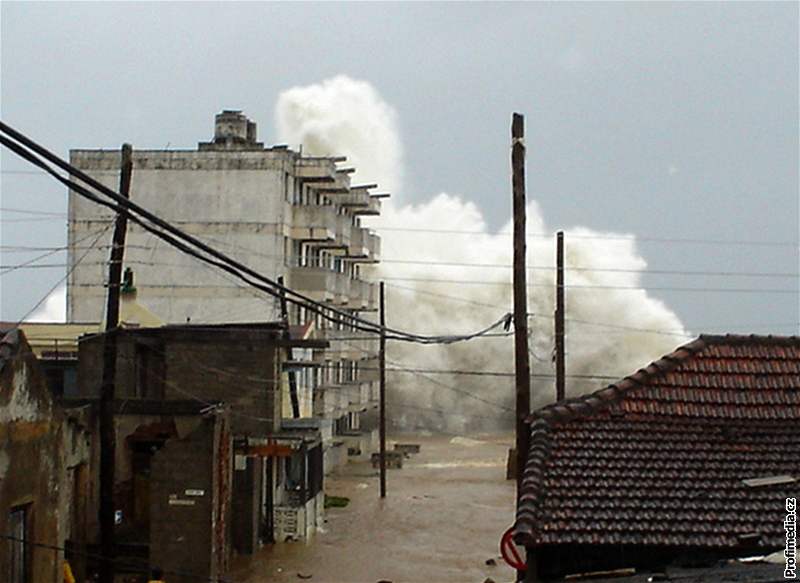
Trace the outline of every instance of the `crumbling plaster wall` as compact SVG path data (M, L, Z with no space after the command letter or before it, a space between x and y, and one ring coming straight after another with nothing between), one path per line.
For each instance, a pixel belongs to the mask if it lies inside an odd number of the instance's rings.
M65 436L73 437L63 413L53 402L44 376L23 335L19 334L13 353L1 363L0 379L0 532L8 532L9 513L13 508L25 507L28 512L28 537L31 542L61 547L69 534L69 521L72 498L71 486L66 479L67 464L83 453L83 444L80 438L76 439L74 448L65 447ZM32 583L58 581L63 554L40 546L30 546ZM8 571L7 540L2 542L4 552L0 553L0 574Z

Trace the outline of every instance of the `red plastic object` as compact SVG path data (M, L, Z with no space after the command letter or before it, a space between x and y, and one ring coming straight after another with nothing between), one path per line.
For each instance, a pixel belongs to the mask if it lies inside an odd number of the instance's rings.
M516 570L523 571L527 569L527 564L522 558L513 540L513 533L514 527L512 526L506 531L501 538L500 545L500 551L503 558L507 564Z

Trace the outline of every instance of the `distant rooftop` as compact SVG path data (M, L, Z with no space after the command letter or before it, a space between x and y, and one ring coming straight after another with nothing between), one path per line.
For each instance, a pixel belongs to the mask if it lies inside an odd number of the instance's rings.
M544 407L530 416L531 442L515 523L516 541L533 547L561 545L616 545L726 550L737 552L743 549L770 550L783 546L783 499L800 491L800 342L799 337L745 336L702 336L614 384L597 392Z

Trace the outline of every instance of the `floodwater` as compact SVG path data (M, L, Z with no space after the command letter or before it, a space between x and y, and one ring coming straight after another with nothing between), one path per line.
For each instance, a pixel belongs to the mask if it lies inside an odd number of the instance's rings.
M472 436L468 437L401 435L389 440L388 450L394 441L421 444L421 452L405 459L403 469L387 470L387 499L380 500L378 474L368 462L352 462L326 479L326 492L330 495L349 497L351 502L346 508L327 508L324 532L316 534L310 543L284 543L265 547L250 558L237 563L229 579L251 583L282 583L308 580L314 583L377 583L381 581L396 583L483 583L488 577L498 583L513 581L515 572L499 557L498 540L513 521L515 488L513 481L505 480L505 466L508 449L514 440L511 435ZM494 559L496 565L486 565L487 559Z

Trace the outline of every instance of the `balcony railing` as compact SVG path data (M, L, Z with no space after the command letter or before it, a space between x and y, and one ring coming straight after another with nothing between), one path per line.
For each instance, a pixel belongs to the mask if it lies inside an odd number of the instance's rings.
M353 228L350 240L350 244L347 249L346 256L349 260L356 262L378 262L380 254L380 237L367 229L359 228Z
M338 416L346 412L349 405L349 400L347 396L347 392L342 390L342 386L335 384L324 384L315 388L313 400L313 414L316 416L325 416L327 417Z
M368 207L370 202L370 198L369 189L377 187L377 184L365 184L364 185L351 186L348 192L339 194L336 198L336 202L342 206L359 208Z
M369 311L373 311L377 310L378 297L377 285L373 283L362 280L354 280L351 286L352 303L354 308Z
M344 274L322 267L308 265L290 267L289 275L290 279L289 284L295 290L309 296L316 301L339 303L342 301L342 297L347 295L345 288L349 289L348 277Z
M328 183L335 181L336 172L335 161L327 159L315 159L299 158L295 164L294 171L294 176L304 181L311 182Z
M375 284L354 278L348 274L337 271L331 267L330 258L312 257L290 257L289 285L294 289L311 296L314 300L328 302L357 310L364 310L373 311L377 309L377 288Z
M336 238L339 218L334 207L326 205L298 205L293 207L292 212L291 237L295 239L325 243L334 242Z

